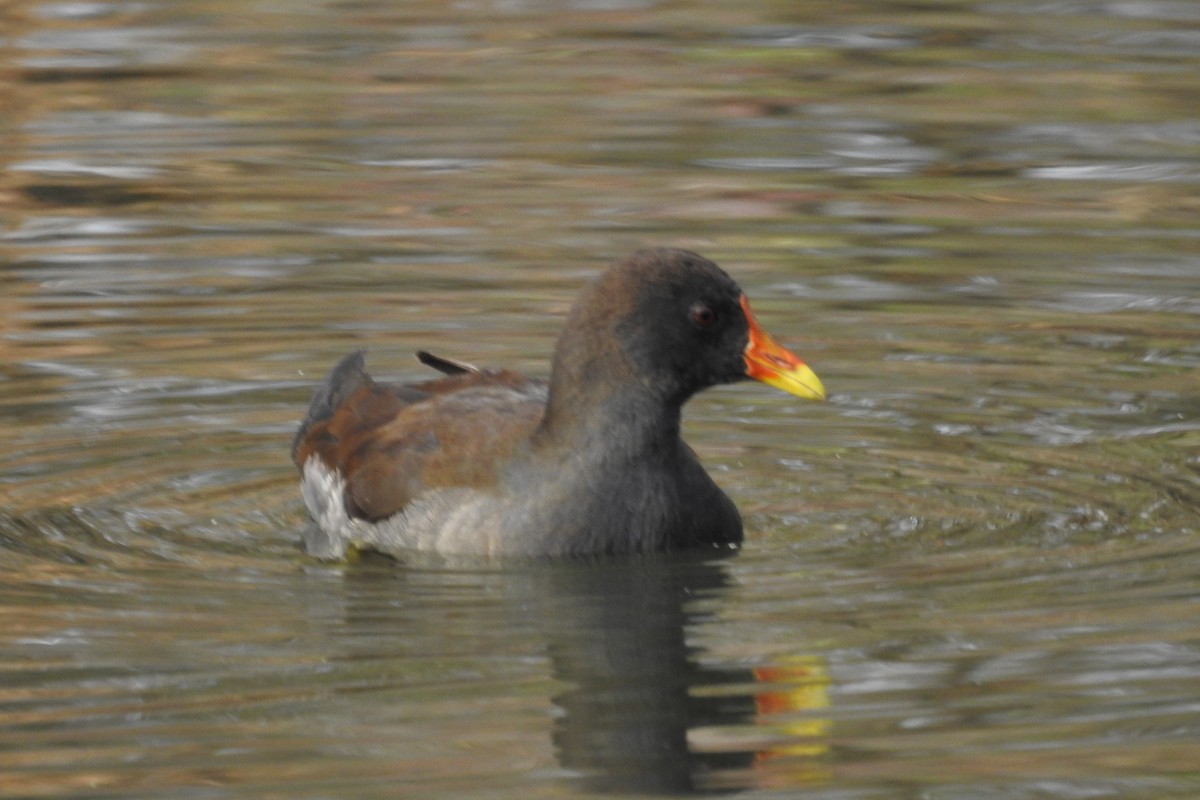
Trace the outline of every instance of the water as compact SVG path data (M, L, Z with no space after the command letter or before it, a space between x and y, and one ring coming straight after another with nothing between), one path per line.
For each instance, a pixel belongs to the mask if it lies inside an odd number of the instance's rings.
M1199 13L1193 3L787 4L534 3L210 3L19 3L5 8L0 335L0 795L28 797L540 797L697 792L816 798L1191 798L1200 794L1200 255ZM764 324L813 364L834 396L810 405L750 383L711 391L688 406L687 436L747 517L747 547L727 560L659 559L560 565L312 562L297 547L304 515L287 446L314 382L343 352L366 345L378 374L419 376L414 349L542 373L565 309L582 282L613 259L646 243L693 247L723 263L746 287Z

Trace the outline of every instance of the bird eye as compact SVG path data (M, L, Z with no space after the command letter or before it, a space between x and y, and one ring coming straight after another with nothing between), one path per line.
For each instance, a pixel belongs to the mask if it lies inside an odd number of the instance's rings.
M699 302L690 309L690 318L693 324L697 327L703 329L711 327L717 320L717 315L715 311L707 305Z

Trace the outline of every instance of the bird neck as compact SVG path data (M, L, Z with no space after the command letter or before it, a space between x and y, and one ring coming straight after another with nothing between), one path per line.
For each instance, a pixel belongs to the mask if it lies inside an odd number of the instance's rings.
M632 455L642 453L671 453L680 441L681 403L662 396L651 382L637 375L623 355L612 351L589 358L555 355L546 410L535 440L561 447L583 448L615 455Z

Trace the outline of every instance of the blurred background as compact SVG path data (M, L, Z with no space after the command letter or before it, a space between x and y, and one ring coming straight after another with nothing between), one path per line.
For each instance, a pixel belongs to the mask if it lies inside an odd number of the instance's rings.
M671 2L667 0L313 2L6 2L0 13L0 609L0 795L72 797L568 796L582 793L728 791L827 798L1066 797L1194 798L1200 782L1200 5L1186 0L1024 2ZM813 365L832 394L829 404L802 403L755 383L714 389L688 405L687 437L747 518L747 545L731 560L572 565L318 564L297 548L305 519L288 445L314 385L342 353L366 346L374 374L419 378L414 349L544 375L562 317L582 283L612 261L646 244L690 247L719 262L743 284L765 326Z

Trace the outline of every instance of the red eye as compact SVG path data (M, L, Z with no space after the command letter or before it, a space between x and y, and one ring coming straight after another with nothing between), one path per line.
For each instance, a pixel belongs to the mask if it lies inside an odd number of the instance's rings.
M717 315L715 311L707 305L699 302L690 309L690 318L693 324L699 328L704 329L710 327L717 322Z

